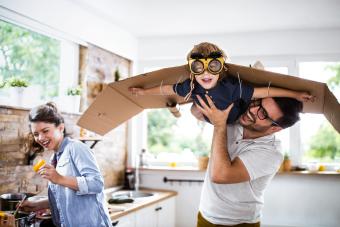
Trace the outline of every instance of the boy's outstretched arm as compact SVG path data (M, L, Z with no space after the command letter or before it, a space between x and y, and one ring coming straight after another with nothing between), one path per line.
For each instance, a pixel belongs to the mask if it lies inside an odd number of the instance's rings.
M159 86L146 89L142 88L134 87L130 87L129 90L133 95L175 95L175 93L173 90L173 85L161 85L163 86Z
M266 87L257 87L259 88L254 88L254 92L252 98L252 99L270 97L285 97L297 99L299 101L303 102L307 102L309 101L314 102L315 98L316 97L311 95L307 92L295 91L287 89L280 88L274 87L270 87L269 89Z

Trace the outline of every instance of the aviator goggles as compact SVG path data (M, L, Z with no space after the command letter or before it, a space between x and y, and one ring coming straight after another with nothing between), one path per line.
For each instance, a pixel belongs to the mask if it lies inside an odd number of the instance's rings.
M224 65L224 59L221 53L219 52L213 52L207 57L205 57L201 54L197 53L193 53L190 57L188 61L188 63L191 73L195 75L199 75L203 73L206 70L212 74L217 75L215 74L219 74L222 70Z

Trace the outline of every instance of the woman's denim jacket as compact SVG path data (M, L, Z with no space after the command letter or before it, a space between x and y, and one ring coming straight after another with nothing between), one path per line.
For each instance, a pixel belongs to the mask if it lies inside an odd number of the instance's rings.
M70 188L49 182L49 199L53 220L59 222L60 226L72 227L76 227L80 226L85 227L91 227L112 226L107 208L105 204L104 191L104 182L94 155L88 146L77 140L75 140L65 137L56 154L57 161L56 170L60 175L67 176L74 176L77 180L79 190L77 191ZM53 159L52 155L51 162Z

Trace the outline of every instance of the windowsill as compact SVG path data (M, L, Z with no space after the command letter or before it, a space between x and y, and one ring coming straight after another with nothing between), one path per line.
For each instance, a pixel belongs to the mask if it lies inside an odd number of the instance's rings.
M147 167L142 167L138 169L143 170L149 170L166 171L191 171L204 172L207 170L201 170L196 167L192 167L188 166L189 167L184 166L178 167L160 166L149 166Z
M12 105L0 104L0 108L4 108L9 109L17 110L30 111L33 107L32 108L28 107L23 107ZM80 112L60 111L64 114L71 115L81 116L83 114Z
M2 108L13 109L19 110L23 110L27 111L31 109L28 107L23 107L12 105L0 104L1 109Z
M340 177L340 172L334 171L288 171L284 172L279 172L276 174L281 175L339 175Z

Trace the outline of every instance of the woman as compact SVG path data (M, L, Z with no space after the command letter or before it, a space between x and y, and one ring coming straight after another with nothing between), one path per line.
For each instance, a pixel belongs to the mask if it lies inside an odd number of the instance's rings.
M27 211L35 211L50 207L53 221L56 226L65 226L69 227L78 226L97 226L112 226L107 209L105 205L104 196L103 178L100 173L99 169L94 156L88 146L67 136L62 115L58 111L56 107L53 103L48 103L32 109L29 114L30 129L36 143L37 143L45 149L54 151L54 155L50 160L50 164L45 164L38 172L43 178L49 180L48 189L48 200L35 202L31 201L26 201L22 204L21 209Z

